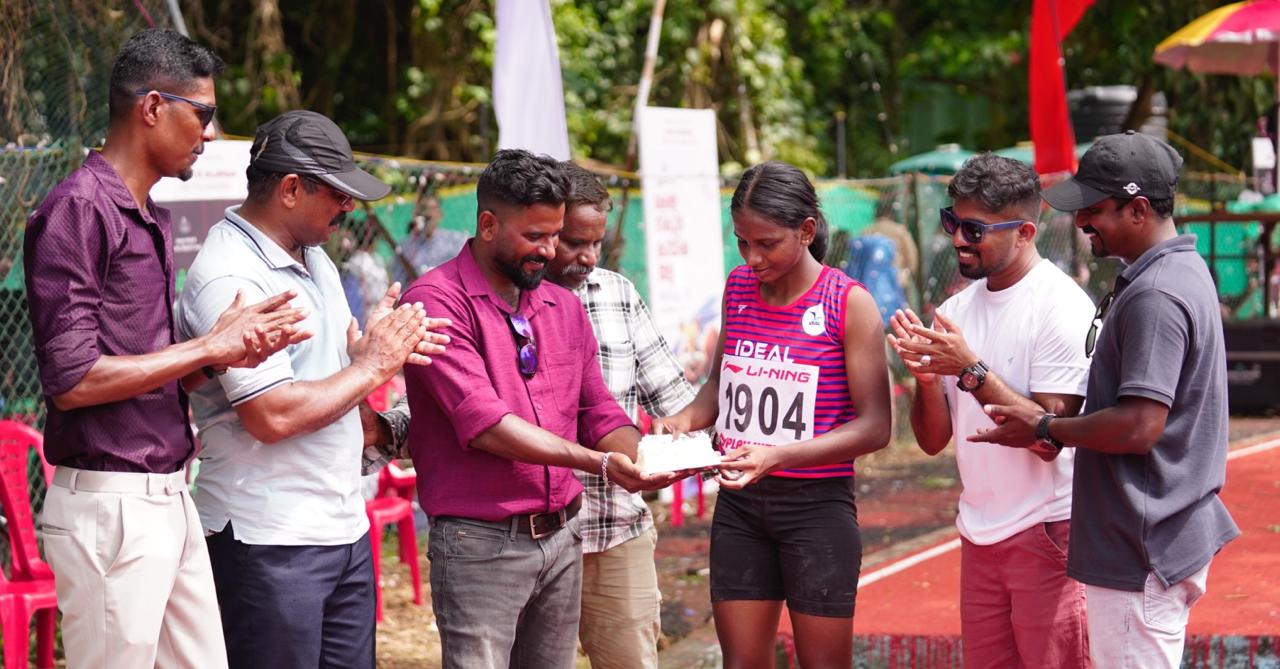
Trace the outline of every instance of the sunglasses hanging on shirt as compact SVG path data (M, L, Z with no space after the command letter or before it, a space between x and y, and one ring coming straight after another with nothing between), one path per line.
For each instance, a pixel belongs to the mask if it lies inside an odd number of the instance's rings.
M531 325L526 317L519 313L514 312L507 315L507 319L513 331L518 349L518 366L520 373L526 377L531 377L536 373L538 365L538 355Z

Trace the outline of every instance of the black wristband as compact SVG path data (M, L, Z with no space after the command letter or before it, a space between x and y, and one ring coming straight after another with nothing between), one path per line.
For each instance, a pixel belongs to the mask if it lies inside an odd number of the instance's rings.
M1035 437L1039 440L1048 443L1056 449L1060 450L1064 447L1063 443L1053 438L1049 432L1049 428L1050 422L1057 416L1052 413L1045 413L1040 419L1035 428Z

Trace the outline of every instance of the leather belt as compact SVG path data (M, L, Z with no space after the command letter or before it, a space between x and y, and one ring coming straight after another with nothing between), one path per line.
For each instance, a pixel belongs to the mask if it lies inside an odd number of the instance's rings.
M507 531L511 531L528 536L536 540L552 534L560 529L576 516L581 509L583 493L578 495L561 510L551 512L513 515L500 520L490 521L464 517L443 515L434 517L431 522L453 520L495 527Z
M534 539L538 539L553 533L561 528L577 515L582 505L582 494L579 494L560 511L534 514L524 514L517 516L515 521L518 532L522 534L527 533Z

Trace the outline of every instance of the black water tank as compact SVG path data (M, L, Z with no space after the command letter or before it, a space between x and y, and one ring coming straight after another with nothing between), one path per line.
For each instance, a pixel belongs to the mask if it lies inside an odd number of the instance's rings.
M1068 102L1076 141L1085 141L1098 136L1121 132L1130 109L1137 98L1137 88L1127 85L1092 86L1068 92ZM1155 136L1162 140L1167 139L1167 102L1163 93L1157 92L1151 97L1151 115L1140 129L1143 133Z
M1228 384L1228 403L1232 413L1280 413L1280 319L1263 319L1248 321L1229 321L1224 323Z

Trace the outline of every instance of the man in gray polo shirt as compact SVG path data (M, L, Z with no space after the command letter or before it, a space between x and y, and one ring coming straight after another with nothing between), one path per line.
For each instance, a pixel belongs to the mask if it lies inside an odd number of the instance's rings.
M1094 256L1118 256L1127 266L1099 305L1085 351L1093 356L1083 416L1063 419L1021 407L987 406L987 411L1000 426L975 438L1022 448L1039 440L1077 448L1068 574L1086 584L1090 651L1095 666L1179 667L1190 607L1203 595L1212 556L1240 533L1218 495L1224 483L1228 438L1227 390L1222 326L1215 284L1190 235L1178 236L1172 217L1174 194L1182 158L1164 142L1131 131L1098 139L1082 159L1076 175L1042 194L1055 209L1075 212L1076 226L1088 235Z
M230 370L191 396L204 450L195 501L205 530L231 667L297 668L374 666L375 593L367 521L360 487L362 436L357 404L413 356L442 351L430 329L448 324L425 318L421 304L407 304L386 315L371 318L368 335L358 337L334 264L320 248L356 199L371 200L385 196L390 188L354 165L349 144L335 123L314 112L293 110L259 127L247 171L249 197L213 228L191 268L178 307L179 331L187 338L202 335L237 291L253 297L291 289L298 293L296 304L310 313L301 326L315 336L274 355L253 370ZM380 311L388 313L399 288L391 288Z

